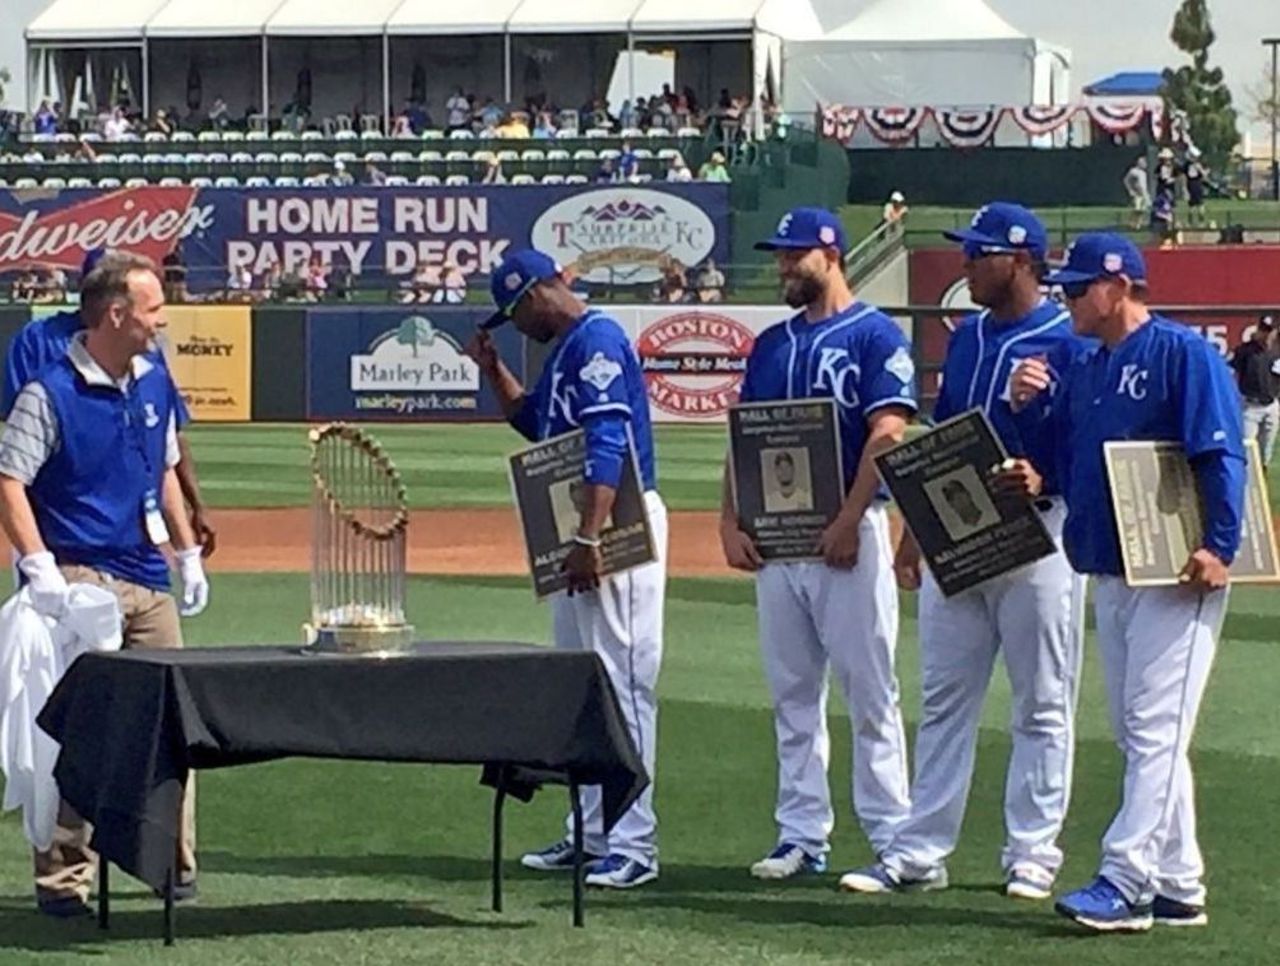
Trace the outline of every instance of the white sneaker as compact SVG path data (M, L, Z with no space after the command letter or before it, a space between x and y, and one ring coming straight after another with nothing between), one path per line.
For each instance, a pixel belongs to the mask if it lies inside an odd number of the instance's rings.
M826 871L826 862L824 857L812 857L798 845L784 842L780 844L768 855L751 866L750 873L755 878L769 880L780 880L789 878L805 872L821 873Z
M1038 901L1050 898L1054 884L1054 877L1042 867L1029 863L1022 863L1014 866L1010 871L1006 880L1005 892L1008 897Z
M880 861L871 865L856 869L843 875L839 881L839 887L841 891L871 894L898 892L923 892L944 890L950 885L946 866L939 866L918 877L908 877L896 874Z

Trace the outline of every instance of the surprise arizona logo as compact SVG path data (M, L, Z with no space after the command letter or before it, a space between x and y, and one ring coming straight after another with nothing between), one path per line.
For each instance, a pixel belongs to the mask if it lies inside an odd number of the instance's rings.
M726 315L700 311L687 311L664 316L640 332L636 344L651 401L656 408L671 414L694 419L715 419L723 416L738 400L741 383L755 336L746 325Z
M549 207L536 221L531 232L531 245L549 254L585 281L596 283L648 283L660 278L660 259L670 256L687 266L696 265L713 253L716 240L715 225L701 207L674 194L648 189L623 187L592 190L575 194Z

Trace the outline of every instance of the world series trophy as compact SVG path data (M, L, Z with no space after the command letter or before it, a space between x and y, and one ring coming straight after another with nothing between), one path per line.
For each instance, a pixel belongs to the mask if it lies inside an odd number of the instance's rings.
M316 652L390 655L407 650L413 642L414 628L405 621L405 587L408 514L406 494L399 472L378 443L361 430L342 423L332 423L309 432L313 518L311 586L311 622L304 626L308 650Z

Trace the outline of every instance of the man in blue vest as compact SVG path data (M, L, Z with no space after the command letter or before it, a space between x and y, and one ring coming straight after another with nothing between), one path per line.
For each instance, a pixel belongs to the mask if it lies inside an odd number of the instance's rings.
M80 311L72 310L29 321L11 341L6 358L3 383L0 387L0 418L7 419L21 390L48 365L64 358L74 335L85 328ZM183 430L190 421L190 415L174 383L174 404L180 456L177 471L183 494L190 509L192 526L208 557L216 549L216 532L209 520L201 494L194 461ZM105 253L105 249L94 249L87 254L82 265L81 278L86 278ZM153 348L147 355L148 360L168 372L163 352Z
M183 641L178 617L199 615L208 602L209 588L176 473L178 450L172 383L166 371L148 359L148 349L163 321L164 300L160 282L150 261L133 255L108 253L88 275L81 290L85 331L75 334L64 357L46 368L18 394L0 440L0 525L19 556L18 569L37 611L56 618L65 608L69 581L108 587L117 596L124 619L124 647L179 647ZM35 854L37 904L44 913L60 917L85 915L95 862L88 825L64 801L51 849ZM194 808L190 794L184 796L183 825L176 857L181 895L194 895ZM183 591L181 610L170 593L169 567L160 546L172 543L181 572Z

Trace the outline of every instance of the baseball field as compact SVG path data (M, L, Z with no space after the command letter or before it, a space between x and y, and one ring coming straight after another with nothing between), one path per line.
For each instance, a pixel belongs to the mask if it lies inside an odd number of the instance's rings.
M201 774L200 899L179 911L179 944L169 951L159 942L160 906L139 884L117 878L110 939L90 921L54 922L34 912L29 850L15 815L0 818L0 964L87 962L122 964L660 963L1089 964L1273 963L1280 850L1274 819L1280 812L1280 594L1275 588L1236 588L1194 746L1201 838L1208 865L1210 927L1106 938L1081 935L1048 907L1003 898L998 863L1009 691L998 671L981 732L977 774L960 848L950 862L952 889L923 896L853 897L835 891L836 873L871 859L849 804L849 736L841 702L833 699L832 781L839 813L830 874L779 884L757 883L745 870L773 845L774 756L771 718L756 649L752 585L722 568L713 524L724 438L719 430L679 429L658 432L660 487L675 513L660 717L657 804L660 822L662 878L633 893L590 894L586 930L570 929L568 882L519 869L518 851L547 844L558 834L566 797L556 788L509 808L507 913L488 911L489 793L478 785L478 769L294 760ZM503 427L374 427L405 475L413 506L410 617L424 636L549 641L549 614L533 600L524 572L502 459L516 441ZM210 609L185 625L189 645L293 643L308 610L305 436L302 426L196 427L192 442L220 535ZM1073 887L1093 876L1099 839L1119 794L1120 762L1106 725L1097 657L1089 650L1081 696L1073 799L1063 840L1068 856L1061 883ZM914 598L904 596L899 661L909 731L919 709Z

